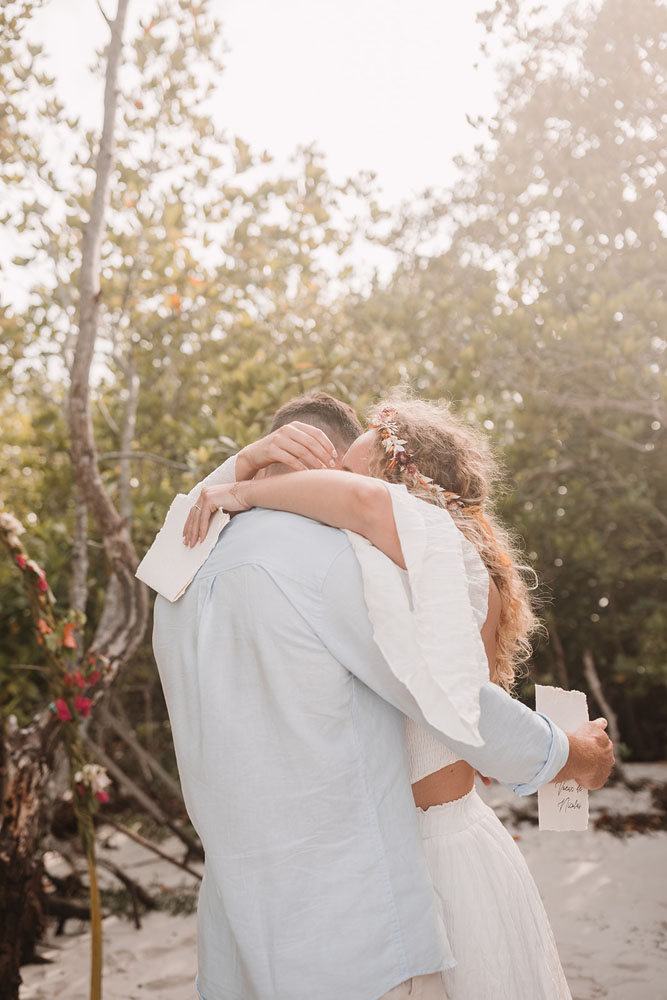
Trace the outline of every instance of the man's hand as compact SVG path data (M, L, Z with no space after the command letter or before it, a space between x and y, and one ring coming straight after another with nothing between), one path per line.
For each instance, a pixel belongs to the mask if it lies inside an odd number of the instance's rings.
M238 454L235 468L237 481L252 479L258 471L275 463L281 463L296 471L311 469L327 469L336 467L337 452L331 441L322 430L299 421L294 421L279 428L275 431L242 449Z
M585 723L568 736L570 751L567 763L553 780L558 781L574 779L585 789L599 789L604 785L608 778L614 763L613 745L606 733L607 719L601 718Z

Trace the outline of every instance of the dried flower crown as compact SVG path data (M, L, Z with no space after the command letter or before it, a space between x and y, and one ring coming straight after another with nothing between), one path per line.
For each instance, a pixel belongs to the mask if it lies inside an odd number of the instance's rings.
M380 430L380 435L385 451L391 458L388 468L393 469L398 467L403 479L415 486L421 486L437 495L451 512L460 512L464 505L459 494L448 491L421 473L414 461L413 457L407 450L405 446L407 442L400 438L400 433L398 425L398 412L392 407L386 407L380 413L375 423L370 425L372 429Z
M382 442L386 452L391 458L388 468L392 469L398 467L403 479L412 485L424 487L439 497L448 511L453 514L464 515L475 520L488 540L495 541L495 532L484 514L484 510L481 504L465 504L459 494L448 491L420 472L412 456L405 447L407 442L400 438L398 423L398 412L392 407L386 407L380 413L376 422L370 425L372 429L379 429ZM512 560L507 553L497 550L497 558L505 566L512 566Z

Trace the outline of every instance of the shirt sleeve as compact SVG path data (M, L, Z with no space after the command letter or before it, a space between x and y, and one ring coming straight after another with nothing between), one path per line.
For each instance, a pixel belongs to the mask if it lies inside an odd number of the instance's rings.
M426 722L421 708L414 697L392 671L375 642L366 607L360 569L352 549L348 548L338 555L329 570L323 587L319 630L321 639L335 658L354 675L383 698L426 729L483 774L496 779L509 786L518 795L529 795L554 778L568 760L569 746L566 734L545 717L531 710L489 681L482 686L480 693L480 732L484 745L474 747L452 739Z
M235 480L235 469L237 456L233 455L218 467L188 492L188 498L195 500L203 487L221 484L233 483Z

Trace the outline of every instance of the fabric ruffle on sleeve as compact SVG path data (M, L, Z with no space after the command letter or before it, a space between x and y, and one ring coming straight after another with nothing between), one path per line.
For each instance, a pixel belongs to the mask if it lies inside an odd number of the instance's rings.
M459 532L461 539L462 553L465 566L469 597L477 626L480 633L488 615L489 591L489 574L475 546Z
M366 602L375 640L392 671L411 693L428 723L450 738L475 746L484 743L479 733L480 689L489 679L488 665L480 631L487 614L488 596L488 574L476 550L456 527L449 512L410 495L403 485L385 484L390 493L396 525L407 568L406 573L363 537L350 531L346 531L361 567Z

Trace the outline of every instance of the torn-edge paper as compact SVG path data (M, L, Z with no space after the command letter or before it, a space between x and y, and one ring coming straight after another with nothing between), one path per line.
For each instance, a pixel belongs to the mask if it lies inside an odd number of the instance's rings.
M193 547L184 545L182 534L186 519L193 504L192 498L179 493L172 502L163 525L136 572L135 576L171 602L176 601L184 592L213 549L221 531L231 518L229 514L219 510L212 516L205 539Z
M574 780L547 783L538 789L538 803L539 829L553 831L582 831L588 828L588 791ZM575 690L567 691L557 687L536 685L536 710L550 719L566 733L571 733L589 719L586 696L583 692Z

